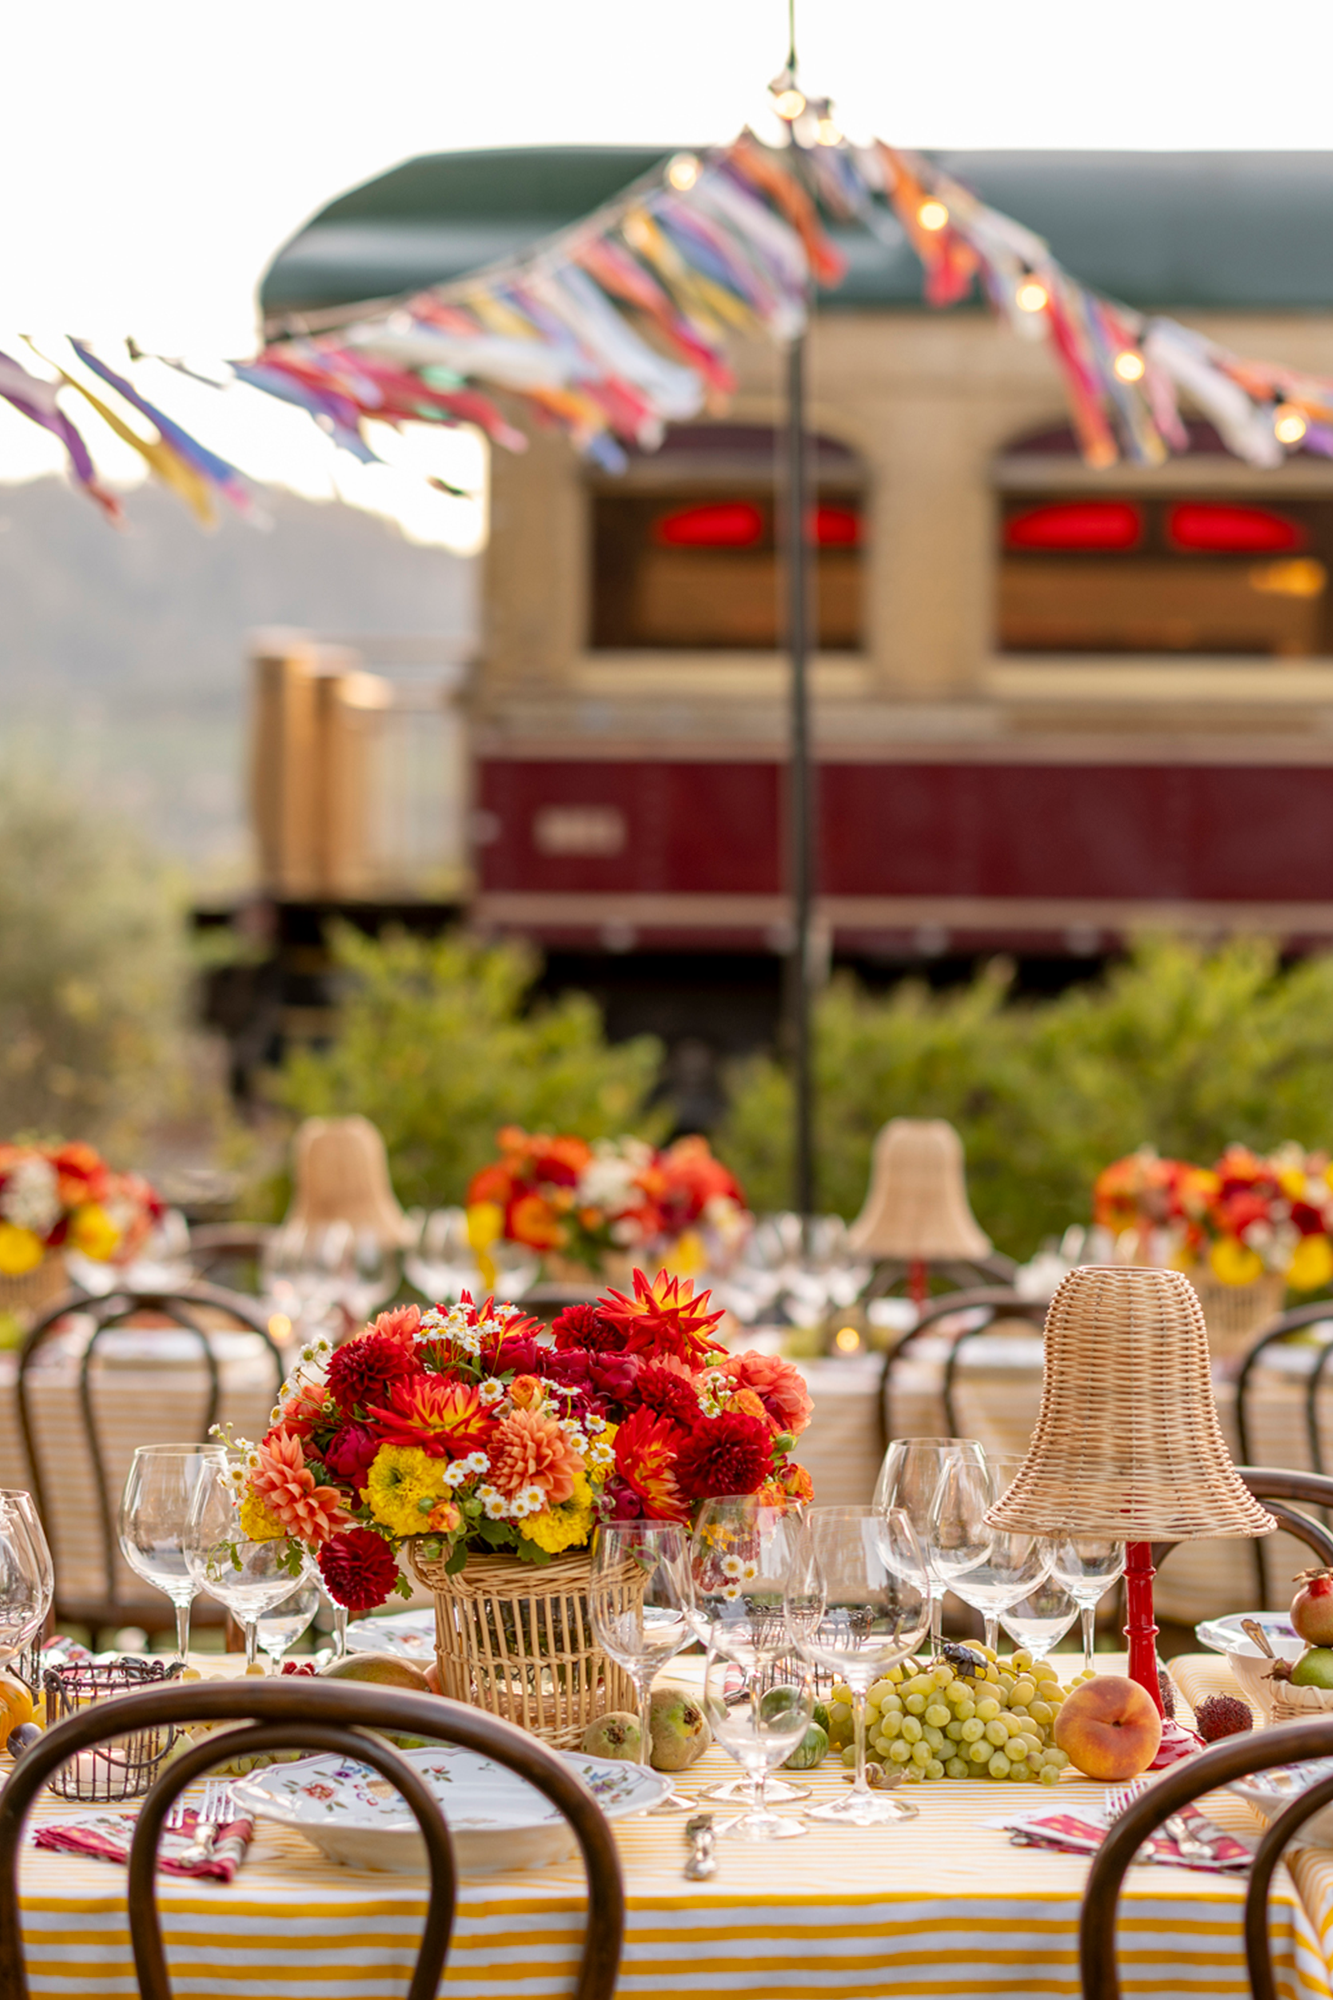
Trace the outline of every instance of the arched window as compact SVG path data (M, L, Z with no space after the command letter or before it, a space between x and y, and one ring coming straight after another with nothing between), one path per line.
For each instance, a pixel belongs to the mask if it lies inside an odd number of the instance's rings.
M674 427L659 453L641 455L621 478L597 478L591 484L590 642L594 650L773 650L781 645L785 625L780 474L783 438L768 427L721 424ZM862 641L863 474L858 456L838 442L821 436L811 441L812 476L817 498L811 513L819 648L828 651L858 651Z
M1188 489L1165 490L1148 476L1133 488L1080 478L1071 433L1061 429L1023 440L1007 451L999 467L997 641L1000 652L1249 655L1304 657L1333 653L1333 607L1328 586L1333 557L1333 473L1326 496L1219 477L1214 485L1199 482L1195 464ZM1220 463L1225 455L1210 425L1193 422L1191 460Z

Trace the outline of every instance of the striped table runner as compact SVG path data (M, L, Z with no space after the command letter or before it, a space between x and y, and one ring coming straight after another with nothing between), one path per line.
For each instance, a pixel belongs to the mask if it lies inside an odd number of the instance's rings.
M616 1831L625 1865L630 1916L620 1993L642 2000L735 1993L770 2000L937 2000L937 1996L1077 1996L1077 1925L1085 1861L1017 1847L981 1821L1054 1795L1038 1788L947 1781L913 1790L920 1819L882 1832L820 1831L770 1849L720 1841L718 1877L703 1885L683 1881L683 1815L624 1821ZM373 2000L402 1993L424 1909L420 1879L335 1869L293 1833L262 1823L249 1859L233 1885L163 1882L162 1899L176 1994L198 2000ZM446 1991L452 2000L541 2000L568 1992L582 1929L582 1872L573 1865L465 1882ZM1121 1916L1121 1959L1125 1993L1162 2000L1247 1994L1238 1923L1244 1885L1231 1878L1144 1866L1131 1872ZM24 1855L23 1900L33 1994L87 2000L135 1993L120 1872L105 1863L32 1851ZM1331 1988L1321 1943L1333 1918L1333 1866L1303 1856L1274 1886L1274 1932L1281 2000L1329 2000ZM682 1782L692 1794L735 1769L714 1750ZM1215 1808L1224 1824L1253 1829L1248 1809L1228 1795ZM1217 1686L1224 1662L1181 1673L1184 1686ZM821 1797L843 1790L832 1765L810 1777ZM1070 1805L1102 1794L1080 1780L1059 1790ZM52 1800L40 1814L59 1817L77 1809Z

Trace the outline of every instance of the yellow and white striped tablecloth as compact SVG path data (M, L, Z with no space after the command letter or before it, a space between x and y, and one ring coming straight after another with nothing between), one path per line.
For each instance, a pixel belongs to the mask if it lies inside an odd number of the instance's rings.
M630 1908L620 1993L631 2000L679 2000L682 1995L742 1995L764 2000L941 2000L941 1996L1077 1996L1077 1920L1087 1865L1082 1859L1010 1846L1007 1835L981 1824L1018 1804L1101 1799L1101 1788L1073 1781L1055 1794L1037 1788L948 1781L914 1790L919 1820L875 1832L821 1830L769 1849L719 1841L719 1874L703 1885L683 1881L683 1815L636 1819L617 1827ZM164 1881L161 1900L176 1993L188 2000L372 2000L402 1992L424 1912L421 1879L337 1869L291 1832L262 1823L249 1859L232 1886ZM578 1864L465 1882L445 1992L450 2000L538 2000L568 1992L583 1927L583 1882ZM1234 1878L1152 1867L1132 1870L1121 1912L1121 1962L1125 1993L1157 2000L1247 1994L1239 1924L1244 1884ZM72 2000L135 1994L121 1872L106 1863L32 1851L24 1854L23 1906L32 1993ZM1274 1886L1273 1925L1281 2000L1331 2000L1325 1948L1333 1918L1333 1860L1301 1855ZM721 1752L711 1751L681 1783L691 1793L735 1772ZM1254 1830L1248 1807L1228 1795L1210 1803L1224 1824ZM1181 1677L1200 1692L1227 1677L1221 1660ZM843 1790L833 1766L810 1776L818 1795ZM53 1800L40 1813L54 1818L78 1809Z

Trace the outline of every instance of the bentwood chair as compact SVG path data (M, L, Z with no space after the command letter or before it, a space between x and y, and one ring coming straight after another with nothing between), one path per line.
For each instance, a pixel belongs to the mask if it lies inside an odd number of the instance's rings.
M1080 1918L1080 1969L1083 2000L1120 2000L1121 1989L1115 1955L1116 1914L1124 1876L1139 1847L1170 1815L1206 1793L1248 1775L1293 1762L1333 1755L1333 1715L1323 1715L1227 1739L1181 1762L1159 1777L1113 1824L1091 1862ZM1333 1799L1333 1776L1312 1786L1275 1819L1261 1839L1250 1873L1244 1912L1244 1935L1250 1989L1255 2000L1277 2000L1268 1933L1268 1899L1273 1874L1288 1841L1313 1814Z
M944 1392L949 1435L955 1434L953 1409L956 1349L999 1319L1023 1319L1039 1327L1044 1324L1049 1301L1024 1298L1008 1285L991 1285L942 1294L925 1303L914 1325L886 1350L881 1369L879 1408L882 1450L887 1448L894 1435L892 1412L893 1373L896 1365L925 1335L937 1331L939 1323L956 1315L968 1315L963 1324L951 1334L951 1351L946 1361Z
M32 1326L19 1352L16 1385L18 1419L32 1492L57 1557L56 1619L91 1626L96 1646L97 1630L133 1624L147 1631L172 1630L174 1614L167 1598L129 1586L119 1555L117 1521L123 1471L108 1464L108 1440L99 1417L97 1357L108 1354L107 1336L134 1323L135 1342L143 1342L143 1367L154 1371L153 1346L161 1343L164 1363L183 1332L197 1345L200 1367L185 1394L175 1436L181 1441L205 1440L220 1411L224 1377L215 1342L219 1334L239 1331L257 1338L265 1376L248 1398L265 1424L286 1370L260 1301L201 1282L179 1291L152 1294L121 1289L97 1298L61 1301ZM72 1310L93 1322L77 1364L77 1435L69 1436L67 1424L53 1446L43 1449L43 1424L38 1420L36 1375L44 1368L44 1353L62 1333L62 1322ZM86 1564L62 1563L61 1544L71 1512L71 1451L81 1454L89 1476L78 1483L89 1487L98 1558L92 1578ZM181 1379L164 1368L154 1374L154 1400L159 1410ZM61 1569L82 1576L74 1588L60 1586ZM139 1430L132 1442L151 1442L151 1435ZM210 1619L208 1606L200 1604L201 1623Z
M250 1725L197 1743L164 1767L141 1805L130 1849L127 1894L130 1934L141 2000L173 2000L156 1897L156 1854L166 1816L184 1788L221 1761L269 1750L295 1750L356 1757L398 1790L414 1815L425 1841L430 1877L426 1922L407 2000L436 2000L449 1949L457 1896L456 1866L445 1815L417 1770L372 1731L389 1731L467 1747L510 1769L544 1795L567 1820L582 1852L588 1888L584 1945L572 2000L612 2000L623 1943L625 1902L618 1852L609 1824L589 1792L555 1752L507 1722L446 1698L342 1681L296 1678L261 1681L240 1679L161 1688L89 1707L55 1728L19 1760L0 1795L0 2000L28 2000L18 1888L18 1862L31 1805L53 1772L68 1758L96 1744L145 1727L243 1721Z

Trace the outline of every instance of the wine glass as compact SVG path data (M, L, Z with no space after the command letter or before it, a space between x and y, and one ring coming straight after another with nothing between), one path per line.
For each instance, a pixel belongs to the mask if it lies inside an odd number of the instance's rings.
M282 1601L310 1572L309 1558L294 1556L286 1536L264 1541L251 1540L240 1524L244 1461L239 1453L208 1460L200 1472L182 1539L186 1565L197 1586L221 1602L244 1627L247 1669L256 1663L257 1619Z
M800 1525L799 1512L766 1504L753 1495L707 1499L700 1507L690 1543L686 1616L693 1632L705 1647L745 1667L771 1666L790 1650L783 1601ZM706 1797L724 1802L754 1800L754 1783L748 1774L707 1790ZM791 1803L810 1796L810 1787L771 1779L767 1795L770 1803Z
M715 1740L748 1776L751 1799L743 1813L720 1830L728 1836L757 1843L802 1835L808 1830L795 1819L771 1812L766 1788L769 1772L799 1747L809 1727L813 1711L814 1687L809 1668L800 1662L788 1662L775 1678L768 1670L746 1667L714 1651L709 1654L705 1677L704 1706Z
M1048 1538L991 1527L986 1516L1007 1489L1021 1460L991 1457L980 1465L965 1460L946 1465L931 1509L934 1563L948 1574L955 1594L984 1617L986 1646L994 1653L998 1645L1000 1613L1035 1589L1050 1572L1052 1550Z
M1001 1613L1000 1624L1017 1647L1026 1648L1034 1660L1043 1659L1072 1626L1078 1615L1079 1607L1065 1586L1049 1573L1043 1581Z
M319 1604L320 1590L313 1581L304 1581L284 1599L255 1619L258 1644L272 1661L274 1672L280 1672L282 1658L290 1647L311 1624Z
M930 1532L930 1509L945 1466L962 1460L984 1464L983 1447L975 1440L945 1437L899 1438L889 1445L878 1476L873 1504L882 1510L900 1506L911 1521L925 1553L931 1582L931 1641L937 1652L942 1639L942 1616L946 1582L935 1570Z
M924 1555L910 1520L902 1509L815 1507L806 1511L786 1594L786 1615L791 1642L804 1658L835 1673L851 1690L855 1743L855 1778L850 1796L808 1811L807 1818L855 1827L880 1826L915 1817L917 1808L890 1795L870 1793L865 1774L865 1715L867 1691L895 1665L915 1651L929 1631L930 1588Z
M656 1674L693 1636L686 1612L688 1597L688 1530L677 1523L641 1519L599 1524L593 1537L589 1599L592 1627L601 1650L631 1675L637 1688L642 1762L651 1767L651 1685ZM669 1802L692 1807L693 1801L671 1793Z
M1083 1672L1091 1672L1095 1647L1096 1606L1102 1595L1123 1575L1125 1566L1125 1544L1105 1538L1082 1536L1056 1537L1053 1546L1052 1577L1067 1590L1078 1606L1082 1616Z
M122 1495L119 1518L119 1544L127 1564L139 1577L169 1597L175 1607L178 1655L187 1661L192 1601L199 1587L187 1564L182 1539L202 1469L211 1462L226 1464L224 1447L205 1443L165 1443L136 1448Z
M54 1571L49 1548L31 1497L26 1491L4 1489L0 1491L0 1662L7 1662L23 1652L42 1629L51 1605L54 1588Z

